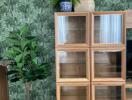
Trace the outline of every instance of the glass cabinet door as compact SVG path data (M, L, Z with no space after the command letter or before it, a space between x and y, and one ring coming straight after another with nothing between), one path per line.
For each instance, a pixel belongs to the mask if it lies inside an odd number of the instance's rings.
M122 90L121 86L95 86L95 100L125 100L123 99L122 98Z
M94 69L95 77L98 78L120 78L121 76L121 53L120 51L116 52L105 52L97 51L95 52L94 53L94 65L95 71Z
M86 59L87 61L87 56L88 52L86 51L73 51L75 50L67 51L63 50L58 52L59 60L59 71L60 75L59 77L64 79L67 78L73 78L71 79L76 78L87 78L88 74L87 76L87 69L88 71L87 67L87 63Z
M61 87L60 96L60 100L88 100L90 99L86 99L88 98L87 95L88 92L87 91L88 87L86 86L63 86Z
M58 39L57 41L59 45L74 44L85 44L87 43L86 36L86 16L58 16L57 19L58 22L57 23L58 27L57 25L58 30L57 28Z
M110 49L103 49L97 48L99 49L95 48L97 49L92 49L92 75L93 78L91 79L94 81L106 81L110 80L113 81L111 80L116 81L125 81L125 62L126 64L125 55L125 50L121 49L114 50Z
M123 37L122 39L124 33L123 32L123 15L121 14L104 14L102 15L98 15L94 16L94 40L93 42L97 44L122 44L123 40L122 41Z

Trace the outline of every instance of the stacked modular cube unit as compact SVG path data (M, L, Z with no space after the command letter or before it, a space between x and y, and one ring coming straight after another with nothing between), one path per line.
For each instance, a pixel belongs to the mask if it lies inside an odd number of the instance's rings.
M78 13L73 12L63 13L55 13L55 32L56 64L56 92L57 100L125 100L125 90L126 62L126 48L125 50L126 42L125 44L126 39L125 24L125 13L127 12L121 11L116 11L112 12L108 12Z

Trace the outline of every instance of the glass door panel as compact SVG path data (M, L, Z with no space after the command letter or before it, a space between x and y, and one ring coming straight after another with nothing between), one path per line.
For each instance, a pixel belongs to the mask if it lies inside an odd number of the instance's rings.
M122 91L121 86L95 86L95 100L122 100Z
M95 78L121 78L121 53L120 51L114 52L109 52L111 51L106 52L106 51L103 52L99 51L95 51L94 54L94 68Z
M61 44L71 44L82 43L86 43L86 16L58 16L58 34L59 32L58 37L58 43Z
M76 52L78 51L74 52L60 51L59 54L59 61L60 65L59 63L60 69L60 78L86 78L86 55L87 53L83 51L81 52Z
M60 96L61 94L60 98L62 98L59 100L88 100L87 97L87 86L64 86L62 88L61 86L61 91L60 94L61 92Z
M102 14L104 15L100 15L94 16L94 43L107 44L122 44L122 32L123 34L122 29L123 31L122 27L123 23L122 18L123 20L123 15L119 14Z

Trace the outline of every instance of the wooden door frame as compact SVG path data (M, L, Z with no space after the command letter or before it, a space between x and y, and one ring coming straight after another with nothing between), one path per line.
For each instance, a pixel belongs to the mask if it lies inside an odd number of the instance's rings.
M126 66L125 68L126 64L126 51L125 47L121 47L123 48L92 48L91 51L91 71L92 75L91 73L91 78L93 82L99 81L99 82L103 81L101 82L108 82L106 81L110 82L114 81L117 82L121 82L119 81L123 82L126 81ZM113 51L111 52L121 51L121 66L122 64L121 69L121 78L95 78L94 74L95 76L94 67L94 52L96 51L102 51L100 52L104 51L108 52L111 51L109 52Z
M91 95L90 94L90 83L86 82L74 83L70 82L72 83L56 83L56 88L57 86L56 91L57 96L56 94L56 96L57 100L62 100L60 99L61 93L61 87L66 86L74 86L72 87L76 86L80 87L79 86L81 87L86 86L87 88L87 92L86 90L87 94L87 98L86 96L87 99L85 100L90 100Z
M91 100L95 100L95 86L121 86L121 92L122 100L126 100L126 93L125 82L92 82L91 86L92 84L91 89L92 96L90 97L92 97Z
M91 47L125 47L126 45L126 13L128 12L124 11L104 11L102 12L95 12L91 13L91 18L92 22L91 25L92 23L91 28L92 26L91 31L91 35L92 33L91 38ZM119 14L123 15L122 22L123 23L122 26L122 43L120 44L111 44L113 43L109 44L105 44L107 43L103 44L99 43L94 43L94 36L95 38L94 33L94 16L104 15L105 14Z
M55 39L56 37L55 42L55 47L58 48L60 47L61 48L65 47L63 48L68 47L86 47L86 48L90 46L90 24L89 26L90 22L90 13L88 12L81 12L83 13L79 12L64 12L66 13L62 12L57 12L57 14L56 12L54 16L55 20ZM86 30L85 35L86 39L86 43L82 43L70 44L66 44L62 45L64 44L59 44L58 41L59 32L58 31L58 17L61 16L76 16L74 17L82 16L86 17Z
M89 57L90 59L89 55L90 57L89 50L90 49L82 48L75 49L73 48L60 48L62 49L58 48L60 49L56 49L56 81L59 82L89 82L90 80L90 60ZM86 78L60 78L60 68L59 61L60 63L59 58L59 53L60 51L73 52L86 52Z

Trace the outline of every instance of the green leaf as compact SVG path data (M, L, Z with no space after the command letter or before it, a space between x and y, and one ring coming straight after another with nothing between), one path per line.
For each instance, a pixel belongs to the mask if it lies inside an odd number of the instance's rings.
M23 67L23 63L17 63L17 68L21 69Z
M19 73L19 71L17 70L11 70L6 73L9 75Z
M24 51L23 55L24 53L24 57L27 57L25 56L30 55L30 52L29 51Z
M6 40L9 44L10 42L9 46L10 45L14 44L19 46L20 44L20 40L15 39L11 38L8 37Z
M36 38L36 36L26 36L26 39L31 40L35 40Z
M32 60L34 63L34 64L38 64L38 58L36 57Z
M61 0L53 0L53 2L52 2L55 7L59 7L60 1Z
M77 5L75 4L80 3L80 0L70 0L70 3L71 1L73 5Z
M15 52L22 53L22 51L19 47L15 47L15 45L13 48Z
M38 46L37 45L36 41L35 41L31 43L33 49L34 49Z
M20 78L19 74L12 74L14 75L9 75L8 77L8 81L9 80L12 82L16 82L20 80Z
M22 40L21 41L21 45L22 49L24 49L26 45L27 46L31 41L29 40L24 40L26 39Z
M20 37L17 35L17 33L12 32L10 33L8 38L17 39Z
M16 51L15 53L13 49L9 49L7 50L3 53L3 56L10 58L13 58L17 55Z
M21 54L17 55L15 58L15 60L18 64L22 59L23 55Z
M23 26L20 30L20 35L23 36L27 35L29 32L29 30L26 24L25 26Z

